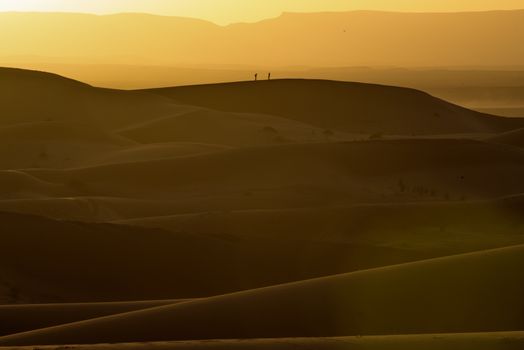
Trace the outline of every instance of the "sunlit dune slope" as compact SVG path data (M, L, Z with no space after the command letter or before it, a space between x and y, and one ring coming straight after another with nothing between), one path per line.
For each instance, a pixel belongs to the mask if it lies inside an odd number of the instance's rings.
M507 331L521 328L524 321L524 276L521 272L524 265L524 245L448 257L351 273L214 297L191 302L117 315L0 338L0 345L63 344L133 342L170 340L305 337L351 335L482 332L487 331Z
M256 207L259 202L244 197L244 201L236 200L228 201L221 198L209 199L205 203L198 197L191 200L184 198L172 200L146 200L111 197L83 197L28 198L6 199L0 201L0 210L7 212L23 213L65 220L92 222L103 222L150 216L167 215L178 213L198 212L209 210L225 210L238 206L251 208ZM267 207L270 199L265 201Z
M318 126L323 128L363 134L384 134L417 135L486 132L508 130L524 125L521 119L511 119L491 116L456 106L417 90L377 85L319 80L275 80L273 81L247 82L187 86L161 89L145 90L155 94L169 97L179 102L232 112L245 112L271 114Z
M15 140L28 142L32 140L49 140L58 139L71 142L80 141L95 143L110 144L117 146L132 146L137 144L130 140L124 138L96 128L89 124L74 123L70 122L50 121L46 122L39 122L18 124L13 126L5 127L0 128L0 134L2 141L10 141Z

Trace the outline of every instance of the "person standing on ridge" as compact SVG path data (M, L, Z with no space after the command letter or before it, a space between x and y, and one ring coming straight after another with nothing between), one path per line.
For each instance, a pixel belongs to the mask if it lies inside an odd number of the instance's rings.
M271 80L271 72L269 72L268 75L268 80Z
M259 80L258 79L258 73L255 73L255 81Z

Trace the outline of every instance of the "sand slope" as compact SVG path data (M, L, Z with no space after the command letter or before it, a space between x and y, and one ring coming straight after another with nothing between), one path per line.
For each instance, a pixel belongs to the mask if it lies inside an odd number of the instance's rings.
M281 117L260 114L220 112L207 109L201 109L177 116L160 119L121 130L120 134L126 137L142 143L175 142L192 142L233 146L239 147L296 142L321 142L326 140L349 139L350 136L341 133L326 135L323 129Z
M409 348L440 345L514 348L522 345L522 333L486 333L524 330L524 243L522 210L524 206L524 153L519 142L524 120L500 118L464 109L415 90L373 85L313 80L277 80L136 91L103 90L52 74L0 68L0 303L21 304L0 306L0 345L54 345L135 342L116 348L305 348Z
M439 350L446 348L468 350L520 350L524 343L524 334L520 332L495 332L489 333L440 334L426 335L384 336L349 337L323 338L295 338L239 340L219 340L142 343L83 345L68 345L67 349L78 350L203 350L228 350L232 349L247 350L288 350L292 349L307 350ZM38 348L44 350L62 350L63 346L39 346ZM33 350L33 347L2 347L6 350Z
M274 205L309 191L312 198L322 199L328 194L354 201L396 201L400 198L434 200L489 198L524 192L524 186L520 180L524 167L524 153L517 149L474 141L446 140L403 140L287 145L270 147L248 148L180 158L146 162L140 162L67 170L26 170L30 174L45 181L67 186L79 195L158 199L168 199L198 196L236 195L245 199L247 194L253 202L259 196L272 195ZM403 192L399 185L400 180L410 189Z
M95 88L85 84L56 75L48 73L8 68L0 68L0 74L3 78L0 82L0 103L2 115L1 126L7 126L22 123L53 121L62 121L88 123L108 130L127 126L157 117L157 118L186 111L188 107L178 106L168 99L144 93Z
M484 133L505 131L524 126L524 122L517 118L500 118L468 110L448 103L416 90L386 86L318 80L283 80L206 85L137 91L110 90L97 88L52 74L1 67L0 99L3 117L0 125L6 126L24 123L51 121L86 123L108 130L126 130L130 134L149 143L175 141L206 143L223 143L228 136L235 135L238 140L229 142L245 144L246 139L253 138L250 133L267 130L254 138L260 143L277 140L319 140L333 136L332 132L341 131L369 136L375 134L426 135L458 133ZM190 106L187 104L221 110L220 113ZM242 112L245 114L232 114L223 112ZM166 134L165 128L175 134ZM309 127L315 125L320 130Z
M479 252L369 270L209 298L202 300L122 314L0 338L0 345L62 344L205 339L267 338L386 334L479 332L486 331L507 331L521 328L524 321L524 276L520 272L524 264L524 245ZM494 293L494 284L502 294Z
M86 161L95 157L134 146L135 142L97 128L90 124L69 122L45 121L44 122L24 123L0 128L0 168L5 169L42 168L64 168L78 166Z
M124 350L224 350L234 349L251 350L288 350L292 349L313 350L439 350L446 348L468 350L520 350L524 342L524 335L520 332L499 332L495 333L438 334L433 334L390 336L354 337L321 338L264 339L242 340L218 340L145 343L88 345L68 345L67 349L82 350L107 350L111 349ZM64 347L50 346L42 346L38 349L49 350L59 350ZM25 347L5 347L6 350L28 350L33 348Z
M314 125L323 128L361 134L397 134L404 135L443 134L500 131L522 126L522 120L496 117L469 110L443 101L417 90L367 84L318 80L291 80L283 80L202 85L146 90L152 93L172 98L177 101L225 111L259 113L275 115Z
M373 204L360 204L347 206L261 210L248 210L196 213L125 220L117 222L129 225L160 228L176 232L191 232L201 234L226 234L241 238L262 237L278 240L289 239L322 242L366 243L373 242L384 246L438 253L444 255L523 243L522 229L524 221L521 214L523 208L522 195L498 200L465 202L440 202Z
M70 194L69 190L63 185L51 183L41 180L23 171L13 170L0 170L0 199L7 199L30 198L51 197L62 196Z
M510 132L500 134L487 139L488 141L496 143L509 145L519 147L524 147L524 129L516 129L518 130L508 131Z
M362 244L304 241L289 239L277 240L253 237L244 239L228 235L202 235L180 232L176 233L159 230L116 225L58 221L26 215L0 213L0 228L3 242L0 248L0 299L7 303L77 302L187 298L215 295L337 273L421 259L436 254L369 244Z
M169 143L157 143L132 147L120 151L108 152L103 155L89 161L87 161L85 165L94 165L118 163L124 163L172 158L177 157L208 153L229 149L229 147L222 145L197 143L177 142L173 142Z
M186 300L160 300L156 301L116 302L99 303L53 304L36 304L14 305L0 305L0 335L6 335L31 330L93 318L126 312L182 302Z

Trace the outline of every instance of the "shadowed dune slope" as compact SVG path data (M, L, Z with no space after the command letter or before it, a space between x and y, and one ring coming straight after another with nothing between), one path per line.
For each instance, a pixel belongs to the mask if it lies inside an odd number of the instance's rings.
M236 349L241 350L422 350L436 350L449 349L472 350L520 350L524 344L524 332L494 332L489 333L438 334L418 335L386 336L346 337L322 338L292 338L268 339L187 341L169 342L82 345L68 345L67 348L73 350L232 350ZM45 350L62 350L64 346L39 346L38 349ZM3 347L2 350L33 350L33 347Z
M117 225L58 221L26 215L0 213L0 230L3 234L0 249L0 298L7 303L83 302L125 300L148 300L201 297L221 294L321 276L415 260L435 255L417 251L369 245L326 242L300 241L289 239L275 240L260 238L243 239L227 235L203 235L179 233Z
M35 304L13 305L0 305L0 335L7 335L62 324L120 313L172 304L187 301L185 300L160 300L156 301L116 302L99 303L55 304Z
M23 171L13 170L0 170L0 192L3 199L31 198L63 196L70 193L65 186L58 184L50 183L39 179Z
M197 197L191 200L184 198L177 200L146 200L110 197L59 197L55 198L40 198L8 199L0 200L0 210L6 212L20 213L41 216L63 220L91 222L107 222L133 218L207 211L212 210L228 210L231 206L242 205L251 208L256 207L257 203L245 197L244 202L238 201L224 202L223 198L218 198L213 201L209 200L203 203L201 199ZM268 199L264 205L269 206Z
M156 120L121 130L120 134L126 137L142 143L175 142L194 142L226 145L239 147L244 146L268 145L290 142L319 142L324 141L328 138L325 134L324 130L307 124L285 118L259 114L223 112L205 109L201 109L176 116ZM334 140L338 138L347 139L348 135L332 133L329 138Z
M375 204L365 204L331 207L261 210L247 210L199 213L137 219L120 221L121 224L160 228L176 232L191 232L197 234L226 234L242 238L263 237L274 239L289 239L314 241L355 243L374 242L379 245L437 253L441 255L449 255L464 252L520 244L524 244L524 219L521 214L524 207L524 196L517 196L498 200L465 202L439 202Z
M25 141L36 140L66 140L71 142L80 140L86 142L109 144L120 146L132 146L137 144L133 141L97 128L87 123L79 123L60 121L47 121L43 122L26 123L0 128L0 136L2 141L13 140Z
M8 336L0 338L0 345L80 344L205 339L271 338L360 335L486 332L520 330L524 324L524 275L520 272L524 266L524 245L397 265L225 295L184 303L122 314Z
M509 130L524 126L524 121L519 119L496 117L469 110L440 100L420 91L404 88L366 84L319 80L276 80L274 81L246 82L190 86L145 90L155 94L169 97L180 103L191 104L224 111L260 113L280 116L324 128L354 133L365 134L384 133L382 134L416 135L488 132Z
M488 141L496 143L509 145L518 147L523 148L524 146L524 128L520 129L519 129L505 133L500 134L492 137L486 140Z
M384 201L410 198L443 199L447 196L454 198L476 198L495 197L524 192L524 185L521 180L524 170L524 153L519 150L489 143L465 140L447 140L403 140L289 145L240 149L195 156L155 161L130 163L69 170L26 170L30 174L45 181L67 185L79 194L145 198L178 198L195 193L213 195L237 193L241 196L250 190L252 200L256 200L259 192L272 192L291 198L309 189L314 189L319 197L332 192L354 201ZM411 188L419 188L408 193L401 193L398 182L402 180Z
M0 167L4 169L42 168L65 168L79 165L87 160L107 153L121 150L137 144L132 141L105 131L86 123L45 121L45 122L24 123L0 128Z
M141 145L118 151L113 152L109 152L97 158L87 162L88 165L93 165L119 163L124 163L144 161L178 157L215 152L229 149L229 147L221 145L197 143L177 142L173 142L171 143L157 143L145 145Z
M46 217L63 220L91 222L106 221L113 221L127 217L127 215L120 214L112 208L111 202L115 202L121 206L128 207L132 217L135 215L142 216L152 215L156 210L149 211L147 208L151 208L151 202L147 202L141 205L143 212L139 210L135 211L133 209L135 201L131 201L122 199L106 198L72 197L62 197L60 198L45 198L5 199L0 201L0 210L4 212L8 212L33 215Z

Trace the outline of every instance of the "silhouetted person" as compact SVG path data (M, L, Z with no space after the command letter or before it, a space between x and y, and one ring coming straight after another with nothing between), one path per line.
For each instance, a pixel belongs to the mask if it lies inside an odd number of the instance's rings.
M271 72L269 72L268 75L268 80L271 80Z
M258 73L255 73L255 81L259 80L258 79Z

